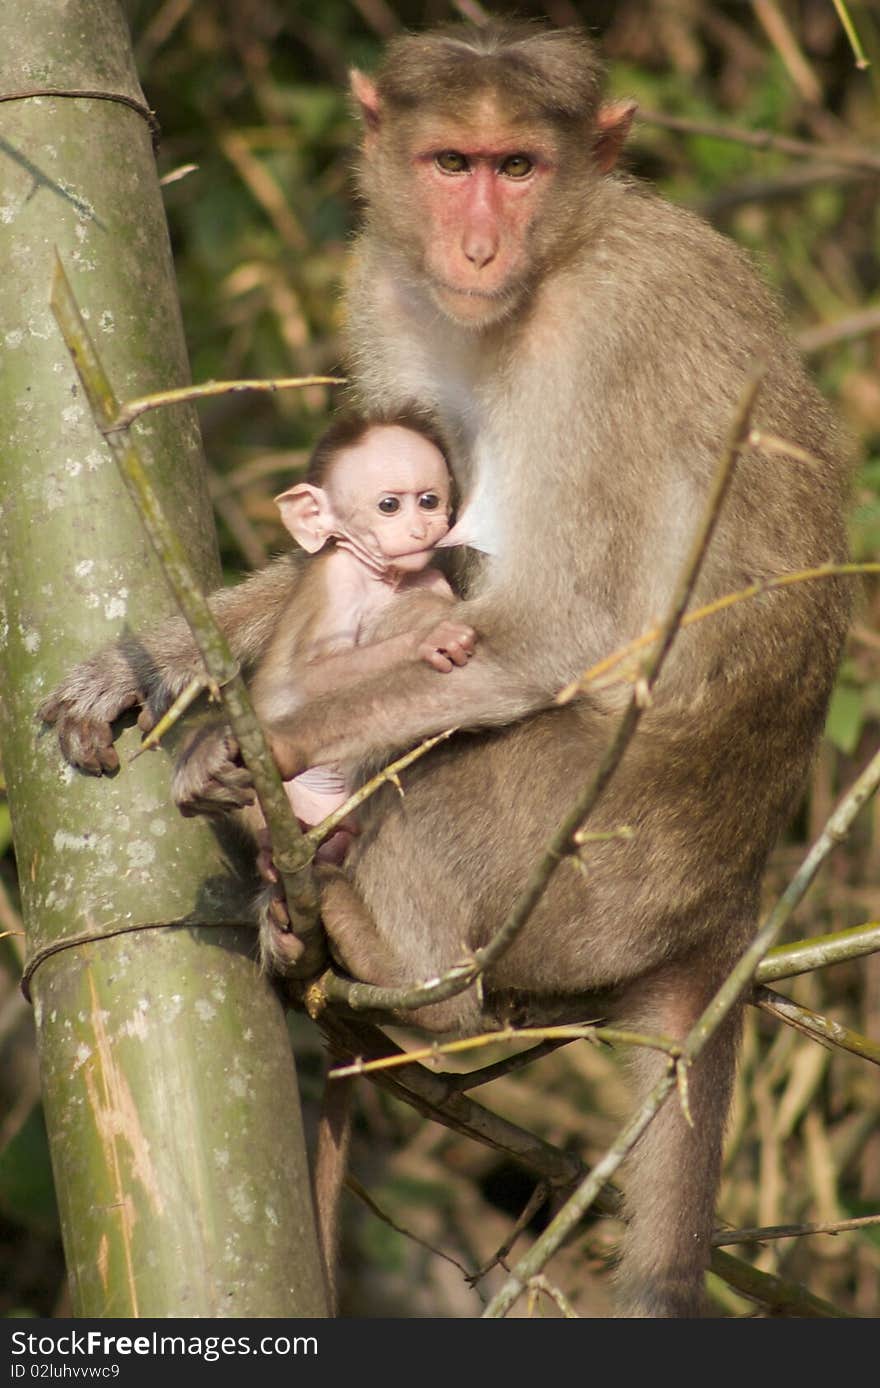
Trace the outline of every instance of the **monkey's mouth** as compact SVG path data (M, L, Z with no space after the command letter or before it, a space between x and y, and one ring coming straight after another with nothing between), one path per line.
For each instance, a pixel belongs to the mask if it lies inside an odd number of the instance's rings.
M498 304L505 302L512 297L513 292L509 284L493 289L481 289L474 287L464 287L450 283L437 276L432 276L432 285L435 291L459 297Z
M519 288L508 281L502 286L491 289L454 285L437 276L432 276L430 283L433 296L437 305L451 321L476 329L493 325L509 316L520 301Z
M406 560L414 558L424 559L425 563L430 562L436 546L423 547L418 548L387 556L388 561L391 566L402 560Z

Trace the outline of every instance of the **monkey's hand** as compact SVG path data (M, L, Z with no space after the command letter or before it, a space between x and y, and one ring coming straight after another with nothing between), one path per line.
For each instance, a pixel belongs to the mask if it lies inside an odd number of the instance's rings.
M131 665L120 650L110 647L76 666L43 702L36 713L42 721L55 727L62 753L68 762L86 772L97 776L118 770L119 758L113 743L112 722L131 707L145 700Z
M196 729L184 745L174 770L172 781L172 796L182 815L190 817L200 814L219 816L255 803L255 795L250 774L241 762L239 746L228 726L221 722L211 722Z
M472 627L445 618L437 624L419 641L417 648L418 657L440 672L449 672L456 666L465 666L476 646L476 633Z

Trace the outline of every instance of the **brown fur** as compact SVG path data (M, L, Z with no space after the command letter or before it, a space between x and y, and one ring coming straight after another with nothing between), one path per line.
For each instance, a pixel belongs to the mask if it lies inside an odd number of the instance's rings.
M393 792L374 800L344 875L326 870L325 923L338 959L367 981L394 985L439 973L498 928L560 817L596 766L627 690L603 690L564 710L550 707L556 690L588 665L649 627L666 606L750 367L759 359L768 365L754 422L814 455L816 463L744 453L694 600L701 602L771 574L843 558L846 473L828 411L806 376L745 254L698 219L620 175L603 176L617 117L597 121L596 56L585 37L493 24L489 29L397 39L376 84L356 78L366 129L361 184L368 206L347 299L355 391L362 408L388 410L411 400L432 411L449 443L465 509L473 500L492 555L472 570L458 614L480 637L473 660L447 677L413 663L272 717L288 766L385 756L451 724L469 728L409 771L403 801ZM445 1030L479 1026L516 1008L537 1019L599 991L608 1016L681 1037L754 932L759 884L768 853L800 793L827 706L848 615L844 587L830 580L763 596L681 634L636 738L590 824L598 830L632 825L635 837L591 845L587 879L563 866L519 939L486 979L484 1000L473 990L413 1019ZM699 1314L739 1020L731 1020L691 1077L692 1131L672 1104L641 1141L627 1175L629 1225L620 1272L621 1313L642 1317ZM414 159L428 137L445 150L485 144L527 148L531 138L553 155L513 242L499 222L500 251L485 268L498 292L447 311L432 268L440 254L478 286L482 269L461 259L454 219L443 218L444 185ZM275 569L238 602L239 642L258 646L288 570ZM88 676L76 676L68 723L88 715ZM640 1095L654 1082L659 1061L639 1055L633 1069ZM174 647L160 655L177 680Z
M568 711L547 709L558 686L650 625L666 607L750 366L760 359L769 367L754 422L813 453L816 464L744 453L694 600L701 602L770 574L842 558L845 475L833 424L782 331L779 314L742 252L699 220L623 177L601 177L588 109L558 122L560 171L529 233L534 259L505 286L503 311L476 328L439 315L431 288L429 237L439 234L417 192L401 199L418 141L437 111L400 93L450 92L446 39L399 39L381 74L360 180L370 206L347 299L357 395L372 408L410 397L430 405L452 447L464 501L488 486L497 548L459 610L480 636L472 663L444 683L415 668L300 710L287 726L293 759L382 755L455 723L485 731L464 734L409 773L405 800L389 794L373 809L347 869L350 885L328 889L326 921L338 955L360 977L390 985L440 972L499 927L534 861L607 743L621 691L596 694ZM638 736L592 821L598 830L629 823L636 836L591 847L587 880L563 867L519 940L487 978L485 1003L473 991L415 1019L445 1029L477 1026L518 992L535 1017L565 995L602 991L610 1015L677 1036L685 1033L754 930L759 880L770 848L797 799L824 716L848 613L843 585L828 582L761 598L681 635ZM646 1136L628 1168L630 1223L621 1266L621 1309L632 1315L689 1315L699 1309L738 1027L734 1017L701 1062L693 1079L693 1132L672 1105ZM493 28L474 37L467 81L439 111L451 130L436 146L457 149L468 92L481 100L478 138L492 144L484 98L493 100L502 134L520 120L530 82L568 92L583 76L584 40L556 35L552 62L568 52L570 84L547 76L547 41ZM655 1079L659 1062L639 1057L633 1068L640 1093ZM548 113L544 102L534 113L543 137Z

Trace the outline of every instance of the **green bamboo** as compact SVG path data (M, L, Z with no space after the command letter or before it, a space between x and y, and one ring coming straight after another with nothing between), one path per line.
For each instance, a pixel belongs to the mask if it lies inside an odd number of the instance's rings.
M880 924L873 921L828 935L798 941L773 948L759 965L755 974L755 981L760 984L791 977L839 962L854 959L880 950Z
M50 305L72 359L96 425L103 432L140 519L157 554L165 578L190 629L211 684L222 697L224 709L253 780L256 796L272 839L274 860L282 883L292 926L304 948L296 970L306 977L316 974L326 958L324 931L319 917L317 889L309 866L314 852L293 816L280 777L252 706L244 679L225 638L215 621L179 533L170 523L146 467L138 441L130 438L128 427L120 428L118 403L59 258L54 267Z
M138 740L133 728L122 736L123 770L114 779L81 777L62 764L53 735L40 735L33 711L71 664L125 629L137 632L172 610L168 590L106 445L94 425L48 304L56 248L76 275L81 301L120 393L133 398L185 384L189 379L148 119L134 106L106 99L33 94L45 88L115 94L144 105L116 0L20 0L0 10L0 94L32 93L0 104L0 233L5 271L0 283L0 385L4 439L0 505L0 733L16 842L29 955L74 936L93 938L45 957L32 978L47 1121L75 1314L87 1316L324 1316L326 1303L312 1218L295 1072L281 1006L254 963L246 883L210 827L178 818L168 799L168 761L163 751L126 764ZM133 426L154 485L184 538L190 560L207 587L220 580L197 424L192 405L176 405Z

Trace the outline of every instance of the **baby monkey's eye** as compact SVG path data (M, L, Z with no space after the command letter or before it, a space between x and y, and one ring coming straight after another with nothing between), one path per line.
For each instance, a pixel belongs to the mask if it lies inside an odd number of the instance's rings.
M500 172L507 177L514 179L523 179L531 173L534 167L533 161L526 154L514 154L505 159L500 167Z
M387 496L380 499L378 503L378 510L385 515L392 515L397 513L400 509L401 504L399 498L392 496Z
M467 172L469 167L467 157L459 152L452 150L439 151L435 156L435 165L443 172L449 174L459 174Z
M418 504L421 509L429 511L437 510L441 504L440 497L435 493L431 492L427 492L420 495L418 499Z

